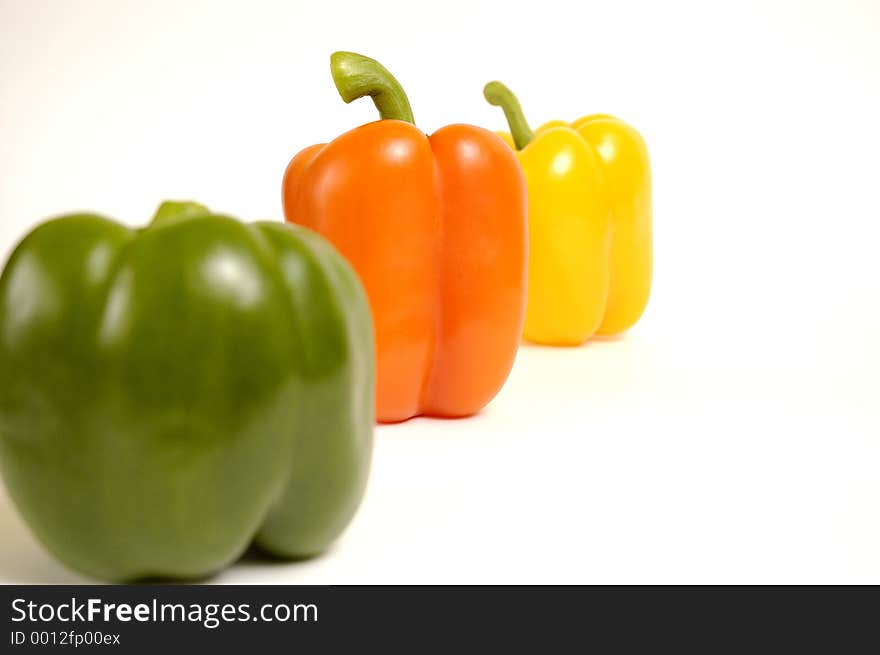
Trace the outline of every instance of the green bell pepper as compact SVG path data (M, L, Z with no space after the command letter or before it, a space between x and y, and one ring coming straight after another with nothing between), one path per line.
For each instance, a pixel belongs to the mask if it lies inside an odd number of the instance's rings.
M374 361L372 325L365 293L351 268L322 237L306 229L274 222L241 223L191 202L162 204L150 226L134 230L91 213L66 216L38 225L14 250L0 278L0 469L11 497L37 537L63 562L88 574L114 580L160 577L192 579L211 574L238 558L252 541L273 555L297 559L322 552L350 522L361 500L369 473L374 417Z

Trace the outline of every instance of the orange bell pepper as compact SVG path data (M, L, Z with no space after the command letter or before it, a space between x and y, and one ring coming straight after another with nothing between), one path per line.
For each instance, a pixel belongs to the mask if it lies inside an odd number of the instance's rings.
M428 137L415 126L408 99L396 79L378 62L355 53L337 52L330 59L335 86L346 103L369 94L382 118L343 134L330 143L308 147L291 160L282 182L285 219L314 229L329 239L356 269L367 291L375 325L377 377L377 418L383 422L401 421L420 414L442 417L464 417L482 409L502 387L512 366L522 331L525 309L527 270L527 205L525 181L515 155L499 136L480 127L460 124L446 126Z

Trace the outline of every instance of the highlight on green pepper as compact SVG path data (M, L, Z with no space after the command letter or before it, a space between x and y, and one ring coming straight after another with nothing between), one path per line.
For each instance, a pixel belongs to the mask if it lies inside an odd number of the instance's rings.
M362 498L369 473L374 417L374 343L368 304L358 277L327 241L305 228L273 222L245 224L194 203L166 202L148 226L135 230L94 214L69 215L46 222L29 233L12 253L0 277L0 469L12 500L39 540L65 564L91 575L118 581L154 577L193 579L213 573L237 559L252 543L277 557L302 558L322 552L350 522Z

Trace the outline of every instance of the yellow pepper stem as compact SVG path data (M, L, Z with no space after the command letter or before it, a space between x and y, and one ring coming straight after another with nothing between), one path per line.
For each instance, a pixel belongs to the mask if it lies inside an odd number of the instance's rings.
M493 81L486 84L483 91L485 99L493 106L500 106L504 112L517 150L522 150L535 137L525 118L519 101L510 89L499 81Z

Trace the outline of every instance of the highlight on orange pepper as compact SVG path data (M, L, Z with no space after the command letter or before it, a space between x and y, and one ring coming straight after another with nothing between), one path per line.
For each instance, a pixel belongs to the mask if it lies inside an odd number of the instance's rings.
M487 101L503 109L512 133L501 135L516 152L524 171L528 189L530 250L528 300L524 332L526 340L549 345L578 345L594 335L615 335L635 325L646 307L650 292L653 266L651 188L651 172L647 148L641 135L631 126L609 115L588 115L569 124L553 120L532 132L513 93L500 82L489 82L483 91Z
M447 125L428 137L415 126L409 102L397 80L377 61L351 52L337 52L331 56L331 71L335 85L345 103L370 95L382 119L354 129L328 143L308 147L293 158L284 175L282 191L285 219L312 228L330 240L355 268L365 287L372 310L376 336L377 418L383 422L401 421L420 414L441 417L462 417L478 412L496 395L509 375L521 337L525 309L527 274L527 203L524 176L512 151L496 134L482 128L463 124Z

